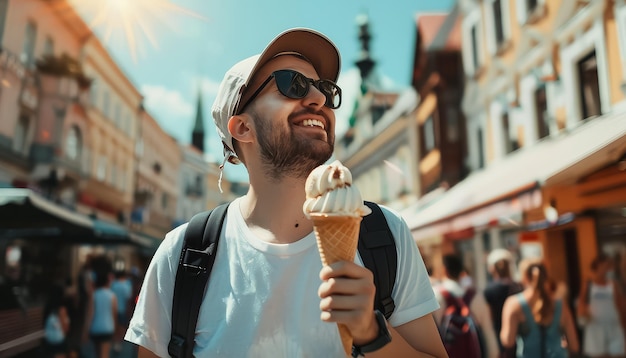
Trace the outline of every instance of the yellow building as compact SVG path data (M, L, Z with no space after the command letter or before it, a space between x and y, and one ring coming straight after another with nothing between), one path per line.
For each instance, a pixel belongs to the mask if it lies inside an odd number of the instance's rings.
M464 255L468 266L480 286L485 284L487 277L483 258L490 249L503 246L512 249L521 257L544 255L556 280L567 282L573 299L587 273L590 261L601 250L621 260L620 278L625 279L626 233L626 100L624 93L626 57L626 5L623 1L515 0L461 0L463 61L466 77L463 106L467 124L470 176L444 194L426 210L410 215L407 220L416 238L443 237L445 242Z
M176 209L179 193L178 186L180 165L182 158L181 149L179 143L162 129L154 118L147 111L142 111L139 116L140 120L135 148L136 160L136 177L133 212L131 218L131 227L135 230L160 241L164 238L166 233L172 229L176 218Z
M111 219L120 213L129 214L132 205L134 184L134 159L135 147L142 95L123 72L97 37L90 35L82 49L80 60L87 76L92 79L90 91L90 105L87 112L89 122L84 142L89 151L91 159L89 166L91 177L84 189L86 198L82 202L87 206L86 210L96 209L99 215Z

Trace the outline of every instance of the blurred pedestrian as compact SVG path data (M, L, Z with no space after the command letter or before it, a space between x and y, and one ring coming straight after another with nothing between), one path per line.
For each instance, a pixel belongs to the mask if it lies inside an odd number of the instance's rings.
M94 288L94 274L92 270L92 255L88 255L82 265L76 278L77 284L78 306L76 316L76 336L73 336L70 340L70 344L78 344L80 355L85 356L84 352L88 347L89 340L88 336L89 324L87 315L91 306L92 295Z
M572 315L567 304L561 299L554 299L548 286L549 278L545 265L539 259L526 259L520 265L521 276L524 290L518 294L508 297L504 304L502 315L502 324L500 337L504 350L504 357L515 357L515 345L516 337L520 337L523 342L521 357L526 358L542 357L547 358L563 358L568 357L568 351L574 355L579 354L579 343ZM563 346L562 336L563 332L565 336L567 349Z
M485 357L497 357L499 353L489 308L482 293L476 291L472 285L462 284L463 279L469 277L463 266L462 260L459 256L452 254L443 256L443 264L445 277L435 288L435 294L439 302L440 308L432 314L442 333L445 345L446 341L445 333L446 329L446 317L451 312L449 308L455 302L462 301L464 306L469 307L469 313L473 321L478 327L478 331L481 355ZM462 352L462 357L471 357L476 352ZM451 358L455 358L452 352L449 348L448 353ZM456 342L450 342L450 346L454 346Z
M115 278L111 285L111 289L114 293L117 299L117 322L115 330L115 335L113 345L113 351L120 353L124 335L128 326L128 314L127 310L129 306L132 294L132 284L124 270L119 270L115 272Z
M70 326L70 317L67 308L63 303L64 299L64 290L62 286L58 285L53 285L48 292L46 303L44 309L44 343L43 347L45 357L63 358L67 356L67 336Z
M515 281L512 276L515 264L513 255L506 249L499 248L491 251L487 259L488 270L493 278L484 291L485 298L490 310L494 330L500 351L502 351L502 345L500 341L500 334L502 323L502 310L505 301L509 296L519 293L524 289L521 283Z
M601 254L592 261L591 266L592 275L581 291L581 295L578 300L578 314L584 325L584 335L583 350L586 355L593 357L620 357L626 354L625 350L626 304L626 299L619 285L615 281L613 273L614 266L610 258L603 254Z
M110 288L113 277L112 263L105 255L92 258L92 268L95 277L94 286L94 290L89 308L87 317L88 327L89 337L94 345L97 358L109 358L112 343L116 326L117 304L117 298Z

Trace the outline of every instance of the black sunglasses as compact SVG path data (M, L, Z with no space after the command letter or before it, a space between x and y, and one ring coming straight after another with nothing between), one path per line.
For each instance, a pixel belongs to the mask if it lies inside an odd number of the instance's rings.
M285 69L276 71L272 73L240 108L239 113L242 113L245 108L254 100L273 78L276 80L277 87L283 96L293 99L303 99L308 93L311 85L315 86L326 97L325 106L336 110L341 104L341 89L333 81L320 79L321 80L314 80L294 70L289 70Z

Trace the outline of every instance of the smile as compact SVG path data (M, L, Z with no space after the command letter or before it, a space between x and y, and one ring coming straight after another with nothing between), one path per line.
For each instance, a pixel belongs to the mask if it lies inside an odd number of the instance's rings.
M325 126L323 122L319 120L313 119L306 119L301 122L301 126L310 127L318 127L322 129L325 129Z

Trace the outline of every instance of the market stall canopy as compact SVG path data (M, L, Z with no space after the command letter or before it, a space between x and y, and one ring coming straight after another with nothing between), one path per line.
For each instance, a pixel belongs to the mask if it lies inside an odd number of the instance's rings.
M30 189L0 188L0 239L12 239L16 238L31 239L56 239L78 243L100 243L104 244L119 243L125 243L154 248L154 242L145 238L141 240L133 239L132 235L125 227L79 213L47 199Z
M416 204L406 209L402 213L416 240L422 239L452 231L461 230L471 224L499 219L504 216L511 216L537 206L541 201L540 193L537 188L575 181L585 175L618 161L626 152L626 116L622 113L611 113L582 122L575 128L545 139L535 145L523 148L493 163L481 170L474 172L464 180L426 205Z

